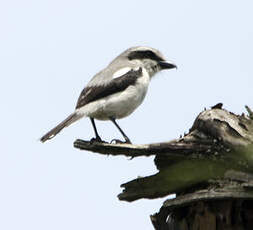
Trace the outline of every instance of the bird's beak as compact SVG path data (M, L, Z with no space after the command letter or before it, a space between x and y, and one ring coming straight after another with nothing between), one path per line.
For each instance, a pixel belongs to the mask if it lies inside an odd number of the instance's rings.
M159 64L162 70L163 69L171 69L176 68L177 70L177 66L174 64L170 62L166 61L160 61Z

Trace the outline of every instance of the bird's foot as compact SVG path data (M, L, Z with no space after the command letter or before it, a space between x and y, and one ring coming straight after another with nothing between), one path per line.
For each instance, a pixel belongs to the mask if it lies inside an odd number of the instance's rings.
M99 136L96 137L91 139L90 142L92 144L96 142L101 143L107 143L107 142L102 140Z
M110 144L115 144L113 143L118 144L131 144L131 141L128 139L124 141L122 141L118 139L115 139L111 140Z

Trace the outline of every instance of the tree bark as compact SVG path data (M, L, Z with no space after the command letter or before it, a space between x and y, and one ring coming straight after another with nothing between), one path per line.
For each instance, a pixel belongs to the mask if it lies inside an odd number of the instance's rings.
M221 108L223 104L218 104L209 109L200 113L196 119L188 134L181 138L167 142L142 145L122 144L112 144L95 142L91 143L86 141L78 140L74 141L74 147L81 149L108 155L124 155L130 157L148 156L155 155L155 164L159 172L151 176L136 179L121 185L123 189L122 193L118 196L120 200L129 201L134 201L138 199L145 198L153 199L166 196L170 194L177 194L176 198L165 201L159 212L151 216L151 220L155 229L184 230L200 230L205 229L209 230L228 229L250 229L253 223L253 132L253 112L246 106L249 115L236 115L228 111Z

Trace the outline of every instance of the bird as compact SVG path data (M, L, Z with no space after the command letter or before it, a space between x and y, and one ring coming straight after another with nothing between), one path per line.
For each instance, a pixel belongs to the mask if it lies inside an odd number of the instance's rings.
M154 75L162 70L177 68L177 66L171 62L167 61L161 52L157 49L145 46L136 46L128 49L123 52L118 56L105 68L100 71L92 78L81 92L76 104L75 110L64 120L40 138L40 142L44 142L56 136L61 130L82 118L86 117L90 119L95 135L96 136L89 141L103 142L97 131L95 120L110 120L117 128L126 141L121 141L118 139L112 139L117 143L132 143L128 137L118 124L116 120L129 116L143 101L147 92L149 84Z

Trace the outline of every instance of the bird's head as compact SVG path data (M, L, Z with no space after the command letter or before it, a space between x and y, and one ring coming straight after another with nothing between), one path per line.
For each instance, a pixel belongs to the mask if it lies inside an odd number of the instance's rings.
M177 68L178 67L174 64L168 61L167 62L165 58L161 53L161 52L155 49L150 47L138 46L139 47L134 47L130 48L121 54L121 55L129 61L145 67L148 72L149 72L150 76L152 76L156 73L162 70L167 69Z

